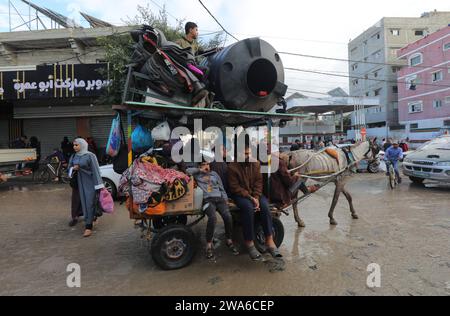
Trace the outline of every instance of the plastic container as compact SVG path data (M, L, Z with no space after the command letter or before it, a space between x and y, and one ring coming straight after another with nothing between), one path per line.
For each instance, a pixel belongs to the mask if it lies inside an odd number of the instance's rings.
M258 38L249 38L226 47L219 52L207 58L202 64L210 69L208 77L209 83L209 89L215 93L215 100L222 102L227 108L232 109L259 111L268 112L286 93L287 87L284 83L284 68L280 57L276 50L267 42Z

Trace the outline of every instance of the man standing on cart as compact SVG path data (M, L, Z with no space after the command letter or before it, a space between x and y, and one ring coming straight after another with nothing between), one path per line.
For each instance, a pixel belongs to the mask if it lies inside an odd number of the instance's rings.
M258 261L262 260L262 255L256 248L254 244L254 218L256 213L259 213L266 239L266 243L267 249L273 257L282 257L273 239L273 226L271 214L267 198L263 194L263 179L259 161L250 162L250 143L246 140L244 154L245 162L237 162L241 160L230 163L228 169L228 175L229 189L233 199L240 211L242 219L244 238L250 256L252 260Z
M185 25L185 33L186 35L176 41L176 45L177 44L184 49L190 47L194 56L198 54L202 54L203 50L198 46L197 39L199 34L198 29L198 25L193 22L187 22Z

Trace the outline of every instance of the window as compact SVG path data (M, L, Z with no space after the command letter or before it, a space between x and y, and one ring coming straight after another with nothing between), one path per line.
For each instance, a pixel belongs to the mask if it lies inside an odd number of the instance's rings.
M398 93L398 86L396 85L397 86L392 86L392 92L394 93Z
M450 104L450 96L446 96L448 97L445 97L445 102L446 104Z
M373 34L372 39L376 40L380 39L380 33L378 33L374 35Z
M433 108L438 109L440 109L442 106L442 101L440 100L433 100Z
M414 123L410 124L410 129L417 129L418 127L418 123Z
M379 96L381 91L381 87L380 89L374 90L374 96Z
M393 36L399 36L400 34L400 29L391 29L390 31Z
M424 34L424 30L415 30L415 36L423 36Z
M369 92L366 92L365 95L367 97L369 97ZM450 104L450 101L449 102Z
M398 109L398 102L396 101L394 102L392 102L393 109Z
M416 75L406 78L405 83L406 81L406 89L411 90L416 90L417 86L417 85L421 83L420 78L419 78Z
M359 83L358 79L356 79L352 81L353 86L359 85L357 84Z
M379 71L380 73L381 69L379 69L374 72L373 73L373 77L376 78L379 76Z
M422 63L422 54L416 54L412 56L411 56L409 60L409 64L410 66L414 66L418 65Z
M372 54L373 59L377 59L380 58L381 54L381 50L378 51Z
M358 64L356 63L352 65L352 70L354 71L358 68Z
M364 76L364 80L365 78L367 81L368 77L368 74L365 74Z
M391 56L393 57L397 57L397 54L400 49L401 48L391 48L390 51Z
M444 43L443 49L444 51L449 50L450 50L450 42L445 44Z
M408 103L409 113L418 113L423 111L423 106L422 101L415 101L417 102L412 102Z
M393 73L396 73L401 70L401 67L397 66L392 66L391 68Z
M432 73L432 80L433 82L440 81L443 79L442 71L440 71Z

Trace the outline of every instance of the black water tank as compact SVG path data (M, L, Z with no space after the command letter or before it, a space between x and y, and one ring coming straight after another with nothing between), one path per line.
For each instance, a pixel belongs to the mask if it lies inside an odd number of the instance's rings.
M266 112L272 108L286 93L287 87L284 83L284 70L282 62L278 53L270 44L265 41L258 38L249 38L226 47L222 50L214 55L211 56L202 64L210 68L209 79L210 88L216 95L214 100L221 101L227 108L240 110L261 111Z

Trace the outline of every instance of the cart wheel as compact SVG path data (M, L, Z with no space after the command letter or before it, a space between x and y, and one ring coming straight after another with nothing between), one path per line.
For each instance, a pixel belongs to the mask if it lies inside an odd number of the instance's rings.
M178 269L187 266L192 260L196 252L195 241L195 236L193 232L189 227L181 225L171 225L163 228L160 232L156 233L151 243L150 252L155 263L161 268L165 270L169 270Z
M180 224L181 225L186 225L187 223L187 216L185 215L177 215L175 216L165 216L158 218L153 218L152 222L155 229L161 229L167 226L172 225Z
M255 217L255 239L254 237L255 248L262 253L266 252L265 240L265 236L263 228L261 221L259 217ZM275 245L279 248L284 238L284 227L280 219L276 217L272 217L273 229L273 237Z

